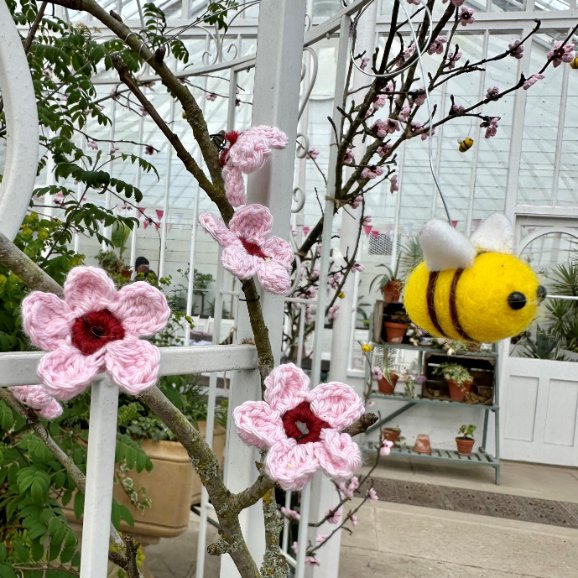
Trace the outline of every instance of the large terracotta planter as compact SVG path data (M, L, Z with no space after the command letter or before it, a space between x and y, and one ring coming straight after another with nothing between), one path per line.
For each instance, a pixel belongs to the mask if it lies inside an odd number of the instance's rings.
M449 391L450 399L453 401L461 402L465 400L467 393L471 392L473 382L468 382L464 383L460 386L452 380L448 380Z
M399 323L386 321L384 324L386 341L392 343L402 343L405 333L407 329L408 325L407 323Z
M389 395L393 394L394 389L399 377L397 373L390 373L390 377L389 379L384 376L378 380L378 388L379 392L385 395Z
M475 442L475 440L470 438L456 437L455 440L456 440L457 450L458 454L463 455L471 455Z

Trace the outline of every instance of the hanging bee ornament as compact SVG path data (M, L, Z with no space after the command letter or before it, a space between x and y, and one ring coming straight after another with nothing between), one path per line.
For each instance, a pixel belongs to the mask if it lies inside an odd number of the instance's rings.
M461 140L458 139L458 150L463 153L469 150L474 144L474 139L468 136Z
M511 224L505 216L496 213L484 221L469 240L444 221L432 220L425 225L420 238L425 260L410 274L405 286L404 305L409 316L414 323L432 335L464 341L490 343L516 335L525 330L536 316L539 303L546 297L546 291L529 265L512 254L513 246L513 232Z
M572 69L578 69L578 56L576 56L569 64Z

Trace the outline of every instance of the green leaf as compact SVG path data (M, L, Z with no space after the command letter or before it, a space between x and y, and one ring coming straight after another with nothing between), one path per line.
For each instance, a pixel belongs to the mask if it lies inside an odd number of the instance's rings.
M0 402L0 428L5 431L9 431L13 426L15 421L14 416L11 410L4 402Z
M83 514L84 508L84 495L79 491L77 491L74 498L74 514L77 519L81 519Z

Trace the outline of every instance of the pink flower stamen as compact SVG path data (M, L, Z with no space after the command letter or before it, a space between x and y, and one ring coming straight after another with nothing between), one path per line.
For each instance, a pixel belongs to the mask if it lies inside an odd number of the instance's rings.
M249 255L258 257L262 259L270 259L262 250L260 246L256 243L251 242L241 237L238 237L241 243Z
M292 409L286 412L282 417L283 425L287 436L296 440L298 444L303 444L311 442L316 442L320 440L321 429L330 428L329 424L316 416L311 411L309 402L304 401Z
M105 308L104 310L88 312L75 320L71 329L71 343L84 355L91 355L100 349L107 343L114 341L123 339L125 335L124 329L120 321Z

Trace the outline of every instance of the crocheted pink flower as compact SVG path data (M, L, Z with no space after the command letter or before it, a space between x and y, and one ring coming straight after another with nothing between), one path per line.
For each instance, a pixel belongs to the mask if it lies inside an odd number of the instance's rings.
M240 206L246 203L245 187L242 175L252 173L260 169L271 155L273 149L284 149L287 144L287 137L284 132L274 127L264 126L250 128L240 134L234 131L226 134L226 141L231 144L221 155L220 159L227 198L234 207Z
M356 421L364 413L363 402L350 386L337 382L326 383L309 390L309 379L301 369L291 363L276 367L265 380L264 401L247 401L235 409L233 414L238 433L242 440L261 449L269 448L266 459L266 473L285 490L301 490L320 467L327 475L338 480L348 479L361 464L361 454L357 445L348 434L340 432Z
M221 259L223 266L235 276L243 280L248 279L256 275L264 290L277 294L286 295L291 285L290 272L293 260L293 252L289 243L283 239L270 235L272 228L272 215L267 207L257 204L251 204L239 209L231 219L228 229L222 219L210 213L204 213L199 216L199 220L204 229L224 248Z
M23 386L15 386L7 388L20 402L34 410L43 418L49 420L55 419L61 415L63 411L62 407L55 398L50 395L42 385L27 385Z
M102 269L91 267L77 267L70 272L64 285L64 301L53 294L35 291L25 298L22 307L23 327L34 345L49 352L41 358L37 372L48 392L56 398L66 400L82 392L95 376L106 369L116 384L129 393L134 395L153 385L157 379L160 360L159 349L138 337L152 335L164 327L170 314L165 296L156 288L145 282L132 283L117 291L113 282Z

